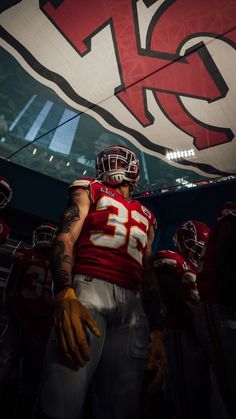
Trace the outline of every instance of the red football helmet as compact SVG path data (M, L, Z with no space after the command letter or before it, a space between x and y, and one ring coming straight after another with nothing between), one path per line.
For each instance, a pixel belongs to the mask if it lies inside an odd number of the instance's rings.
M105 150L98 154L96 161L96 178L102 181L106 184L112 186L116 186L124 182L136 186L138 182L140 177L139 172L139 161L136 156L131 150L124 146L120 145L114 145L105 149Z
M12 195L12 191L11 187L9 183L5 178L1 177L0 178L0 209L2 209L11 201Z
M174 243L179 252L189 261L196 267L203 247L208 238L209 234L209 229L207 225L199 221L189 220L181 224L177 229L173 238Z
M56 236L58 230L57 226L51 223L49 223L45 222L41 224L33 231L33 238L32 236L33 246L38 247L51 247Z

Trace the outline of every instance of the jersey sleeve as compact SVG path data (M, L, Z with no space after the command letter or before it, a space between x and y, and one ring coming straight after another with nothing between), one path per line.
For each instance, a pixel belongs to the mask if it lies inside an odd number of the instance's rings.
M70 191L76 188L85 188L85 189L89 188L91 184L93 181L94 180L89 178L85 178L83 179L77 179L73 180L71 184L68 187L68 191Z
M143 205L141 205L141 210L149 220L149 228L152 227L153 227L155 231L157 227L157 221L155 216L152 211L145 206Z
M96 193L97 189L100 184L100 183L92 178L84 178L80 179L77 179L72 182L68 187L68 195L70 199L71 194L75 189L80 188L84 189L88 191L91 202L94 202L96 198Z

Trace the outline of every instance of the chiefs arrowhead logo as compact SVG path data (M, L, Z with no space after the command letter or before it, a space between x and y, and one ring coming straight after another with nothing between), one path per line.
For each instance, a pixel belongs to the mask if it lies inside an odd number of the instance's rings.
M10 7L5 9L0 18L1 46L14 55L25 69L38 80L52 88L71 106L94 117L108 129L125 137L143 150L160 158L165 158L166 151L194 148L196 155L195 160L182 160L181 165L208 175L235 173L235 143L236 119L233 114L236 96L236 83L233 75L236 67L236 32L235 27L236 1L225 0L223 8L221 0L160 0L156 1L140 0L63 0L40 1L32 0L18 0Z

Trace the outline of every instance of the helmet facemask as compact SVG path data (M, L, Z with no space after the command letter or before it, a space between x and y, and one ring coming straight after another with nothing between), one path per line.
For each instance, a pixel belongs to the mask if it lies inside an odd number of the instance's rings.
M184 241L184 249L183 254L185 253L186 255L186 257L196 268L203 248L204 244L203 242L199 242L192 239L187 239L185 240Z
M58 229L57 227L51 224L42 224L36 228L33 233L33 246L40 248L51 247L55 239Z
M177 229L173 239L175 245L179 251L188 261L192 263L194 267L197 267L198 262L204 245L208 238L209 230L208 226L201 222L197 221L189 220L180 225Z
M111 146L106 149L97 156L96 165L96 178L102 181L106 184L112 186L117 186L125 183L134 187L136 186L139 180L139 162L136 156L132 151L125 147L121 146Z
M0 178L0 209L6 208L4 207L11 201L12 195L12 190L9 184L4 178Z
M236 203L234 202L229 202L231 201L227 202L226 202L221 210L220 216L218 217L218 221L225 217L230 216L236 216Z

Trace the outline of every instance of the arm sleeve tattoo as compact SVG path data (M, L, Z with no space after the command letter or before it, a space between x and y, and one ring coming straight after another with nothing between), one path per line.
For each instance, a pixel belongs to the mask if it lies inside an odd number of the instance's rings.
M63 240L57 239L54 244L53 249L53 255L51 268L52 270L54 286L54 292L55 294L64 288L68 287L72 287L72 282L71 271L73 263L73 259L72 256L67 254L65 244ZM73 224L80 219L79 207L71 200L63 214L60 224L59 233L69 233Z
M70 230L73 223L80 219L80 213L79 208L71 199L65 211L64 212L60 222L59 231L59 232L68 233ZM78 195L78 194L79 193L75 194Z
M65 253L65 246L64 242L60 240L56 240L54 244L54 252L51 264L51 268L53 276L54 290L55 294L64 288L72 286L71 269L69 266L69 270L65 269L66 264L73 265L73 258Z

